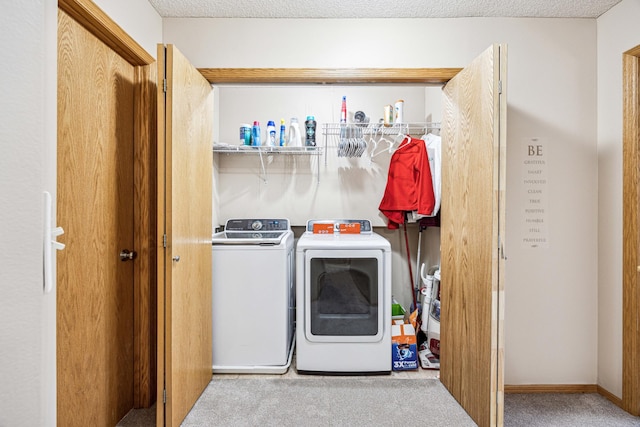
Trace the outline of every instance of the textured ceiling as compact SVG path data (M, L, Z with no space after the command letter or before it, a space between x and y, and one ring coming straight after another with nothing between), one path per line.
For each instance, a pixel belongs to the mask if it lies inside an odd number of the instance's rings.
M440 18L465 17L553 17L576 18L596 18L622 0L148 0L162 17L207 17L230 18Z

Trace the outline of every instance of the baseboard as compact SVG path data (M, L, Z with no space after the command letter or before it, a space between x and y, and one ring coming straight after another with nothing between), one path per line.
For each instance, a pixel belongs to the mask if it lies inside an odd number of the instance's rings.
M604 397L620 408L624 409L622 405L622 399L613 394L599 385L591 384L549 384L547 385L534 384L530 385L504 385L504 393L510 393L514 394L519 393L597 393Z
M623 409L623 404L622 399L616 396L607 390L602 387L598 385L597 388L597 393L601 395L606 398L614 404L619 407Z
M532 384L530 385L504 385L504 393L598 393L598 386L589 384Z

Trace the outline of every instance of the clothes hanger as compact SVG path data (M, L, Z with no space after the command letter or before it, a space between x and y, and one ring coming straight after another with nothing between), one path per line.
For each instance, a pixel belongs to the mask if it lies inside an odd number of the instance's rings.
M408 124L399 124L399 131L398 135L394 138L394 144L400 143L398 145L393 151L397 151L410 144L411 144L414 139L411 136L410 125ZM392 152L391 146L389 151ZM425 129L426 132L426 126ZM401 137L401 139L398 138Z
M392 151L397 151L403 147L405 147L410 144L412 140L410 136L406 135L402 134L404 135L399 135L397 136L402 136L402 138L400 141L400 143L396 149ZM396 141L398 138L399 137L396 137Z
M374 152L375 153L376 152L378 144L378 140L376 137L378 129L376 125L373 129L373 131L369 132L369 135L368 146L372 146L369 154L370 158L370 163Z
M428 135L441 136L439 135L440 131L440 123L434 123L428 123L424 128L424 133L422 137L420 138L426 141L426 138L428 138Z
M377 141L374 148L370 156L371 160L374 156L375 157L384 152L392 152L391 149L395 142L389 139L385 136L383 124L379 123L376 129L375 134ZM384 148L376 152L376 150L378 143L383 141L389 144ZM378 133L381 135L377 138Z

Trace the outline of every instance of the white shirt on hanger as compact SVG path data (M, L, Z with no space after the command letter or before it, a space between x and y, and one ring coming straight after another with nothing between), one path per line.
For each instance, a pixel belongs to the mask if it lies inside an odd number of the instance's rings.
M425 142L432 178L435 203L433 211L430 216L436 216L439 210L441 202L441 159L442 155L441 150L441 137L433 134L434 133L427 133L422 138Z

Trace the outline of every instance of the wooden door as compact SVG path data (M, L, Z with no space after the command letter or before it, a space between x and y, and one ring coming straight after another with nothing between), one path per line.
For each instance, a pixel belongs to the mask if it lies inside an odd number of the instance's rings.
M640 45L623 53L623 223L623 286L622 369L622 408L634 415L640 415L640 331L637 326L640 322L640 144Z
M166 80L166 93L159 83L158 110L158 162L159 168L158 191L158 218L159 242L166 241L166 246L158 249L158 370L159 374L157 425L178 426L212 378L212 307L211 296L212 270L212 148L213 92L211 86L173 45L160 46L158 50L159 82Z
M113 426L133 407L133 319L134 271L132 261L122 262L118 256L122 249L134 249L133 210L134 126L134 67L65 13L59 10L58 25L58 152L57 167L58 223L66 232L58 239L67 245L57 256L57 424L63 426Z
M444 90L442 134L443 142L441 252L442 319L441 352L441 381L479 426L501 426L503 422L503 311L504 262L501 256L505 214L506 106L506 46L493 45L447 83Z

